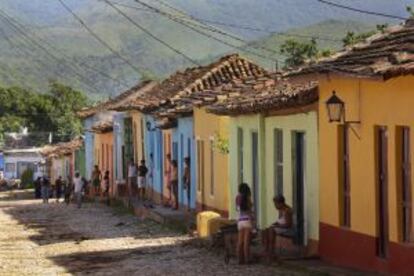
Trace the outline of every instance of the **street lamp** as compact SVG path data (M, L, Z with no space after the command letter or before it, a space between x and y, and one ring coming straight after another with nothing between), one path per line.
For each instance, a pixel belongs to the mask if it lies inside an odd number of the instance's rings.
M335 122L339 123L343 122L345 125L350 124L358 124L361 122L359 121L347 121L346 118L345 105L344 101L339 98L336 94L336 91L333 91L331 96L326 102L327 111L329 120L330 123Z
M326 102L327 110L329 121L330 122L341 122L344 117L345 105L345 103L337 96L335 91L333 91L331 96Z

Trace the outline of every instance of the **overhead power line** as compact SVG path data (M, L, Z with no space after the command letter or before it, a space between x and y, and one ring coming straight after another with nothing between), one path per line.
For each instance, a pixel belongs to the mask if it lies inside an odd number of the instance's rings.
M387 14L386 13L370 11L352 7L341 4L336 3L324 0L316 0L320 3L335 7L352 11L360 13L365 14L376 16L379 16L394 19L404 20L408 20L408 18L400 16Z
M261 28L255 27L236 24L229 23L218 21L197 17L190 15L184 11L173 6L161 0L153 0L164 6L189 17L195 20L205 23L209 23L215 25L223 26L237 29L246 30L257 32L266 33L282 36L293 37L312 39L328 41L335 42L339 42L342 40L333 38L314 35L316 36L308 35L296 34L284 32L279 32L272 30L269 28Z
M0 17L4 20L23 37L31 44L32 44L41 50L45 53L47 57L51 58L59 64L63 61L64 65L69 69L73 72L72 73L78 77L80 82L86 85L92 90L96 93L99 93L99 90L91 84L90 85L87 81L83 81L81 80L85 78L80 73L69 65L64 63L64 61L52 53L45 47L37 41L28 35L27 35L25 31L23 30L13 22L11 21L11 17L6 13L2 10L0 8ZM66 77L58 71L54 72L65 80Z
M117 51L106 42L88 26L69 6L65 4L66 3L62 0L58 0L63 7L84 27L90 35L91 35L102 45L109 50L109 51L120 59L141 75L141 69L137 67L134 65L124 57Z
M148 8L148 10L162 15L180 24L187 24L192 26L195 28L201 28L208 31L230 38L243 43L252 48L263 50L269 52L273 54L280 54L276 50L259 45L248 45L249 43L248 41L233 34L229 33L210 25L207 25L200 20L184 13L185 12L180 12L185 16L177 16L167 12L161 10L155 7L145 3L136 1L140 4ZM119 4L118 5L127 7L131 8L135 8L137 7ZM192 21L187 20L191 19ZM193 23L196 22L197 24ZM184 26L187 27L189 26Z
M165 16L171 20L176 22L206 37L214 40L231 48L237 49L238 50L267 60L271 60L277 62L278 62L278 60L272 57L257 53L247 49L241 46L235 45L229 42L219 38L199 29L193 25L188 24L188 22L175 18L174 17L174 16L168 13L162 11L139 0L134 1L144 6L149 8L155 12L161 15Z
M114 4L109 1L105 0L102 0L106 3L118 13L122 15L125 18L132 24L139 29L155 40L171 50L177 54L183 57L187 60L195 65L200 65L199 63L181 51L177 49L161 39L156 36L151 32L147 29L138 23L121 10L114 5Z
M105 72L102 71L86 63L80 63L73 61L71 61L72 57L68 56L64 51L58 48L52 44L33 33L33 36L37 38L38 40L52 49L61 55L66 61L66 62L71 64L75 67L82 70L86 70L85 68L98 74L119 84L120 85L124 86L125 88L129 88L129 85L125 82L111 76ZM10 20L11 20L22 29L26 28L23 24L16 19L14 18L10 18Z

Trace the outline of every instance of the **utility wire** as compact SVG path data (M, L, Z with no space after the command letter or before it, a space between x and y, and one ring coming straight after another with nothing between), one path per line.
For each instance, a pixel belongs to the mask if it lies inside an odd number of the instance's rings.
M135 70L135 71L141 75L141 69L138 68L125 58L117 51L106 42L89 27L68 5L67 6L63 0L58 0L63 7L84 27L90 35L91 35L113 54L115 55L125 63Z
M37 47L45 53L47 57L48 57L56 61L58 65L59 64L63 61L58 57L52 53L45 47L37 41L28 35L27 35L25 31L23 30L12 21L10 16L2 10L0 8L0 17L2 18L19 33L23 36L31 43ZM96 93L99 93L99 90L91 84L85 81L81 80L85 78L79 72L67 64L65 64L69 70L70 68L72 72L72 73L78 77L79 77L79 81L85 84L86 85ZM66 78L64 76L57 71L56 73L60 75L62 78Z
M124 81L117 79L102 71L95 68L95 67L91 66L86 63L83 63L73 62L69 60L73 59L66 54L66 53L47 41L38 36L34 34L33 33L34 38L35 36L39 41L48 46L54 50L65 58L67 63L70 63L75 66L79 69L86 70L83 67L87 68L92 71L101 75L108 79L109 79L125 87L125 88L129 88L129 85ZM10 17L10 21L11 20L17 25L24 30L25 26L23 24L16 19Z
M146 6L149 9L147 10L152 12L161 14L178 23L181 24L181 23L191 25L195 28L201 28L208 31L222 35L243 43L247 46L253 48L260 49L269 52L273 54L279 54L279 52L273 49L265 47L260 45L250 44L250 42L233 34L229 33L210 25L206 24L200 20L189 15L181 16L177 16L167 12L161 10L147 4L143 2L138 2L142 5ZM189 18L199 24L196 24L188 20ZM132 6L128 6L131 8L136 8ZM127 5L122 5L125 6Z
M361 9L332 2L324 0L316 0L319 2L323 4L335 7L352 11L370 15L379 16L394 19L404 20L408 20L409 18L399 16L395 15L392 15L384 13L371 11Z
M194 65L201 65L196 61L190 57L179 50L175 48L166 42L162 40L156 36L147 29L139 24L125 13L118 8L112 3L110 1L104 0L102 0L106 3L113 9L118 13L122 15L125 18L132 24L139 29L155 40L171 50L179 55L180 55L190 62L194 64ZM58 0L61 1L63 0Z
M157 13L167 17L171 20L172 20L206 37L214 40L229 47L233 48L238 50L267 60L269 59L273 61L278 62L278 60L274 58L251 51L240 46L235 45L229 42L222 39L216 37L210 34L198 29L195 27L190 25L186 22L182 20L176 18L172 15L164 12L139 0L134 1L153 10Z
M228 23L196 17L192 15L190 15L184 11L173 6L161 0L154 0L162 5L175 11L185 16L187 16L194 20L199 21L205 23L209 23L214 25L218 25L232 28L252 31L272 34L282 36L295 37L320 40L335 42L341 42L341 40L333 38L317 36L308 35L294 34L283 32L276 32L268 28L262 28L247 26L236 24Z

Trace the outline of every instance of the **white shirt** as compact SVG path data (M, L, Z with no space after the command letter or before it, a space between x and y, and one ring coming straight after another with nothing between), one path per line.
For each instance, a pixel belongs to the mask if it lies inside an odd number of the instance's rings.
M137 169L135 165L129 165L128 170L128 177L136 177L137 175Z
M74 192L76 193L80 193L82 191L83 185L82 179L80 177L76 178L76 176L73 180L74 188Z

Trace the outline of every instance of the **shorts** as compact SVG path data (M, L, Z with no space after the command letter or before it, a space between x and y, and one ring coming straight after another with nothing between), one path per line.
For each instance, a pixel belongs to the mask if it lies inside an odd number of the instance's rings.
M129 177L129 183L132 187L132 185L136 185L136 177Z
M139 177L138 180L138 188L145 188L146 186L146 177Z
M293 234L293 230L290 228L277 227L273 227L273 229L277 236L278 235L289 235Z
M93 182L93 186L95 187L99 187L100 185L100 180L98 179L94 179Z
M245 229L251 229L253 228L252 223L250 219L246 219L248 220L242 220L238 221L237 226L239 231Z

